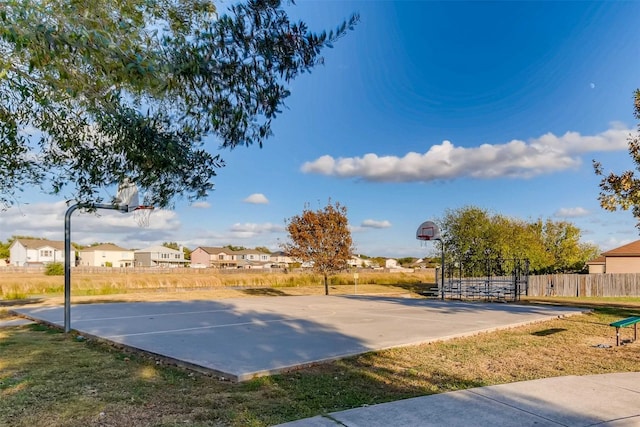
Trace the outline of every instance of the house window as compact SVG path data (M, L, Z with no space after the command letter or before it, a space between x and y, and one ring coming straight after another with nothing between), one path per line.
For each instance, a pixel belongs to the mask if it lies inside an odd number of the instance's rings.
M220 254L219 256L218 254L218 259L220 260L224 260L224 255Z
M40 256L43 257L52 257L53 255L53 251L51 250L40 250Z

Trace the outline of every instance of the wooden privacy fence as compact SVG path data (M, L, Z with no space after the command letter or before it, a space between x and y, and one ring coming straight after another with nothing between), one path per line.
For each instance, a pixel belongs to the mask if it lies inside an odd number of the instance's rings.
M556 274L529 276L528 291L528 296L569 296L592 297L609 297L640 296L640 274L633 273L621 274L603 274Z

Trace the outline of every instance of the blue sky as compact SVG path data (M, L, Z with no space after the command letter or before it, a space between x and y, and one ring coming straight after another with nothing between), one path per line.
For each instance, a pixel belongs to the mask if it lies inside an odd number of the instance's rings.
M591 159L602 161L605 171L619 172L633 167L627 153L626 137L637 129L632 102L633 91L640 86L640 38L636 30L640 19L640 2L552 2L300 1L288 8L292 16L308 23L311 30L331 29L355 11L362 16L357 28L324 53L325 65L294 80L286 108L273 124L274 135L261 150L257 146L220 152L227 163L215 180L216 188L207 200L192 205L179 199L173 211L154 211L148 228L139 228L131 216L105 211L95 215L75 213L72 220L72 240L79 243L112 242L131 249L173 240L188 247L238 245L247 247L266 246L275 251L286 238L285 219L302 212L306 204L313 209L324 207L330 198L346 206L357 252L372 256L403 257L429 255L433 249L414 240L417 227L424 221L442 218L446 210L475 205L490 212L524 220L547 219L571 221L583 231L582 239L607 250L640 238L631 213L602 211L597 200L599 178L593 174ZM62 240L65 201L33 191L24 192L20 204L0 214L0 240L18 234ZM218 142L209 141L215 151Z

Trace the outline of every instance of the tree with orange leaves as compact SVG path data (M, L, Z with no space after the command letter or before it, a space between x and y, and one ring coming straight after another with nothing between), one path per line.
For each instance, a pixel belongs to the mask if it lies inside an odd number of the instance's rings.
M280 245L292 258L311 263L314 271L323 275L325 288L325 295L329 295L328 276L348 268L348 262L354 250L347 217L347 208L336 201L334 206L329 199L327 206L316 211L310 210L308 204L301 214L287 220L287 230L289 234L290 242Z

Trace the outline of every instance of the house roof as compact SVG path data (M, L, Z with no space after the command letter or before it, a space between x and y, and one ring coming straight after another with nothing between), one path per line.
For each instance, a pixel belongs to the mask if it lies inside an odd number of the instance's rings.
M271 256L282 256L284 257L289 256L288 253L287 253L283 251L277 251L272 253L271 252Z
M245 250L235 251L230 251L233 253L241 255L256 254L272 255L269 253L267 253L253 249L243 249Z
M640 240L638 240L622 246L613 249L607 252L604 252L602 255L606 257L621 257L636 256L640 256Z
M82 249L81 252L107 251L112 251L116 252L129 251L129 249L126 249L118 246L114 244L106 243L108 244L102 244Z
M20 238L15 240L13 244L20 243L24 247L28 249L39 249L45 247L51 247L57 250L64 251L64 241L53 241L45 239L26 239Z
M135 250L135 253L168 253L181 253L180 251L160 245L154 245L156 246L151 246L143 249Z
M598 257L593 259L585 263L588 265L606 264L606 260L605 256L600 256Z
M200 249L207 253L208 254L218 254L220 253L231 254L236 252L228 248L216 247L205 247L201 246L195 249Z

